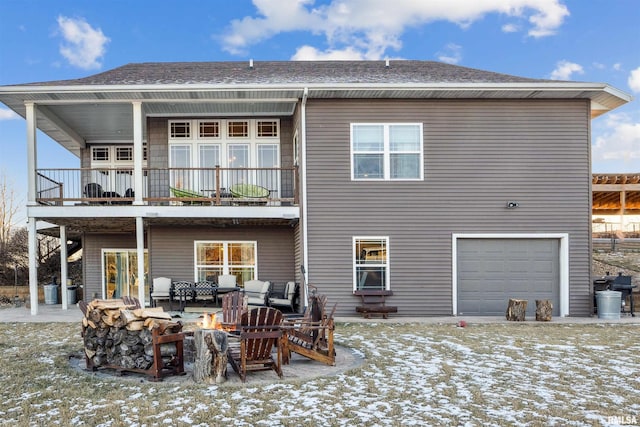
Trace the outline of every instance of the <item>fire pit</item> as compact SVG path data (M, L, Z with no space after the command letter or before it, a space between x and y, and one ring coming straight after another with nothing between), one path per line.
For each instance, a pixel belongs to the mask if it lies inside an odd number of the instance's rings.
M226 333L222 330L215 314L210 314L204 313L203 320L194 332L194 337L196 353L193 368L193 377L195 382L206 382L219 384L226 381L228 360L227 356L228 342Z

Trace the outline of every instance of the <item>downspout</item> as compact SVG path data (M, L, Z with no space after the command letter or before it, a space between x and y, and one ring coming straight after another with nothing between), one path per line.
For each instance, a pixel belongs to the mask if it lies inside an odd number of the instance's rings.
M307 184L306 173L307 169L306 154L306 105L308 97L308 87L305 87L303 91L303 96L301 106L301 130L300 147L301 151L300 156L301 168L300 181L301 185L302 213L302 247L303 257L302 264L304 268L302 269L304 289L305 310L308 305L308 266L307 221Z

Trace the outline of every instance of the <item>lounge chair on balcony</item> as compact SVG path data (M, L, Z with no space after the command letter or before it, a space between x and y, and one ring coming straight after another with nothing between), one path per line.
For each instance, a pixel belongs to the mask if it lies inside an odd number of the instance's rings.
M270 190L260 186L252 184L234 184L229 189L229 191L233 197L239 199L237 203L249 205L265 205L270 194Z
M105 197L105 193L101 185L97 183L89 183L85 185L84 192L84 197L91 199L100 199ZM106 204L108 201L97 201L93 200L95 201L90 201L90 203L95 204Z
M198 192L190 190L185 189L181 189L173 187L170 187L171 192L173 197L181 199L187 199L184 201L182 201L182 204L191 205L202 205L209 202L205 200L199 201L201 200L193 200L196 199L205 199L205 196Z

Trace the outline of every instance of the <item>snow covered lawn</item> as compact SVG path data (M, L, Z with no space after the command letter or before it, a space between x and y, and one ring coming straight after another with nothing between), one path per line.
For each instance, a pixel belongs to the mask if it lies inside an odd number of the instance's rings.
M0 402L0 425L168 426L251 425L278 426L356 425L379 426L469 425L474 426L530 425L584 426L640 423L640 325L526 323L471 325L464 328L441 324L397 324L372 322L338 324L336 330L337 342L363 354L366 359L362 367L339 375L301 381L275 380L269 385L252 384L250 376L245 386L227 384L212 386L189 383L158 383L125 381L117 377L99 377L75 370L69 365L68 354L81 351L80 325L74 324L0 323Z

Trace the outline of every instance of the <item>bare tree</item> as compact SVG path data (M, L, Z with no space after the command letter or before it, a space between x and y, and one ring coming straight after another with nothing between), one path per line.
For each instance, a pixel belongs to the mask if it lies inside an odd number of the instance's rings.
M24 248L21 242L25 234L20 232L20 228L15 223L18 206L16 199L16 194L3 170L0 174L0 281L4 284L12 271L23 264L24 256Z
M15 193L13 188L10 184L3 170L0 174L0 248L4 253L4 248L11 238L12 230L15 226L14 222L16 214L18 211L18 205L15 199Z

